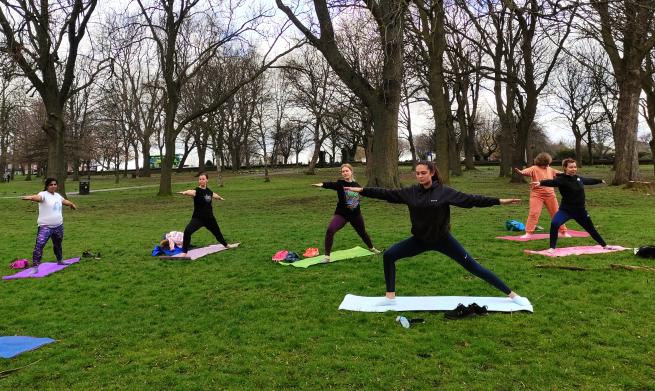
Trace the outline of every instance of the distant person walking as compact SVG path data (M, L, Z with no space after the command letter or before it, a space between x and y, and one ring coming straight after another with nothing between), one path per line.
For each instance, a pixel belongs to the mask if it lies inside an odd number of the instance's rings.
M338 202L333 216L325 234L323 263L329 263L331 251L333 245L334 235L348 223L352 226L371 252L377 254L381 253L373 245L371 240L366 230L364 221L360 207L360 197L358 192L344 190L345 187L357 187L361 186L354 179L352 166L348 163L341 165L341 174L343 179L340 179L335 182L324 182L313 184L312 186L335 190L337 192Z
M36 240L32 258L33 274L38 273L38 269L41 262L44 248L48 240L52 239L54 253L58 264L63 264L62 244L64 236L62 205L68 206L75 211L76 205L72 202L63 198L57 191L58 187L58 181L54 178L46 178L45 183L44 190L35 195L30 195L22 197L23 200L35 202L39 204L39 213L37 221L38 226Z
M539 186L534 184L536 182L553 179L559 171L551 168L552 158L548 153L542 152L535 157L533 166L523 169L514 168L515 172L521 175L531 177L531 188L529 206L529 212L526 224L525 234L520 237L525 238L530 238L534 233L538 223L543 206L545 205L552 219L558 209L558 202L553 188ZM559 233L564 236L570 237L564 224L559 227Z
M561 205L559 209L553 218L550 227L550 246L549 251L553 252L556 248L558 237L558 230L568 220L573 219L585 229L598 244L605 248L610 248L597 231L585 207L585 193L584 186L605 183L604 180L589 178L584 178L577 175L577 163L573 158L563 159L564 173L557 174L554 179L548 180L543 180L532 183L537 186L558 187L562 196Z
M228 249L236 247L235 245L228 244L223 236L213 213L212 204L212 199L221 200L225 199L207 187L208 177L206 173L203 172L198 175L198 185L195 189L182 191L177 193L187 196L193 197L194 205L194 210L191 220L187 225L183 233L183 243L181 256L185 256L190 247L192 234L203 227L207 228L215 237L217 241Z
M472 274L482 279L506 294L516 303L523 306L529 305L529 301L515 293L496 275L476 262L450 233L450 205L466 208L515 204L519 203L520 199L502 199L462 193L443 184L439 171L431 161L420 161L415 168L415 173L418 184L400 189L368 188L346 188L366 196L385 200L391 203L406 204L409 210L412 236L393 245L384 252L384 273L386 285L385 299L377 305L395 305L396 289L395 285L396 271L395 264L397 260L415 256L426 251L435 251L440 252L454 260Z

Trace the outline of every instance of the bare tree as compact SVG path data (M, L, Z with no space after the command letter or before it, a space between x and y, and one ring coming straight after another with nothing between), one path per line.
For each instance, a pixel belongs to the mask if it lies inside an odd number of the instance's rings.
M648 142L651 150L651 158L653 162L654 173L655 171L655 53L652 52L648 55L644 64L644 68L645 74L642 80L642 88L646 96L645 102L642 105L642 113L651 132L651 136Z
M582 12L581 19L587 22L584 26L590 37L597 39L608 54L619 91L614 137L615 155L615 173L611 184L618 185L638 179L639 169L637 150L637 130L639 110L639 99L642 88L642 80L645 76L642 67L642 63L655 46L655 7L652 1L642 0L618 0L614 1L593 0L581 8Z
M374 131L371 160L367 162L370 172L368 186L396 187L400 186L397 157L398 114L402 79L404 18L407 7L406 0L359 1L353 2L354 7L346 6L353 12L360 10L375 21L380 48L383 53L383 60L381 64L381 83L374 85L371 80L361 73L353 63L348 61L338 43L333 22L334 16L330 11L338 12L343 3L338 2L328 5L327 0L314 0L314 10L319 26L319 31L300 20L295 12L280 0L276 0L277 5L310 42L315 47L321 52L337 75L361 100L370 112Z
M66 161L64 149L66 130L64 118L64 105L69 98L88 86L102 67L98 67L87 83L73 88L76 66L80 44L83 40L87 31L87 26L97 4L97 0L75 0L61 1L51 4L46 0L37 3L15 0L0 0L0 25L3 35L2 49L18 66L21 71L38 93L43 102L47 114L42 127L48 139L48 174L60 180L59 192L65 195Z

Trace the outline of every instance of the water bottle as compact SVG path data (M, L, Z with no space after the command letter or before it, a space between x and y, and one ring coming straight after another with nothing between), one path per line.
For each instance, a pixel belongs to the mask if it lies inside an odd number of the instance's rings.
M407 329L410 328L410 322L406 317L402 316L398 316L397 318L396 316L396 321L399 322L402 327Z

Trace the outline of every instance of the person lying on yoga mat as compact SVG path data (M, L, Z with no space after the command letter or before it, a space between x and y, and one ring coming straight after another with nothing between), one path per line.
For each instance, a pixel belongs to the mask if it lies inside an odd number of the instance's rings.
M527 299L516 294L497 276L476 262L450 233L450 205L466 208L515 204L519 203L520 199L501 199L462 193L442 184L440 173L432 161L421 161L416 165L415 173L418 184L400 189L368 188L347 188L346 190L358 192L363 196L382 199L392 203L406 204L409 210L412 236L393 245L384 252L383 258L386 287L386 298L377 305L395 305L395 277L396 271L395 262L400 259L414 256L427 251L438 251L453 259L471 273L492 285L506 294L516 303L523 306L530 304Z
M525 233L521 238L529 238L533 235L539 219L544 203L552 219L558 209L558 202L553 188L546 187L542 187L533 184L536 182L553 179L559 171L549 166L552 162L552 157L547 152L542 152L537 155L534 160L534 165L525 169L513 168L516 173L531 178L531 186L529 206L529 212L526 224ZM566 237L571 237L567 233L567 229L565 225L561 225L559 229L560 234Z
M584 178L577 175L577 164L575 159L567 158L562 161L564 173L557 174L554 179L548 180L543 180L532 183L537 186L558 187L562 197L561 204L557 212L551 221L550 232L550 246L549 251L553 252L556 247L558 238L558 229L568 220L573 219L589 233L594 240L604 248L613 249L613 247L607 245L595 228L593 223L588 213L585 208L585 196L584 185L592 185L605 183L604 179Z
M39 203L39 213L37 221L38 228L37 232L36 243L33 252L33 274L38 273L38 268L41 262L44 247L49 239L52 239L53 249L58 264L63 264L62 249L62 245L64 233L62 205L68 206L75 211L76 205L72 202L64 198L57 192L58 186L58 181L54 178L46 178L45 183L44 190L35 195L22 196L22 200L30 201Z
M164 239L160 243L160 247L167 248L172 251L176 246L181 248L183 245L183 232L177 231L172 231L165 234Z
M227 243L222 234L218 224L213 214L212 205L212 199L223 200L225 199L207 187L208 177L206 173L202 172L198 176L198 187L192 190L186 190L177 193L187 196L193 197L194 203L194 210L191 220L187 225L183 233L183 243L181 256L186 256L190 247L192 234L202 227L206 227L215 237L218 242L227 248L232 248L236 247Z
M351 191L345 191L343 187L357 187L361 186L354 179L352 166L348 163L341 165L341 174L343 179L340 179L335 182L324 182L313 184L312 186L328 189L336 190L338 199L337 205L333 216L325 234L323 263L329 263L334 235L349 222L363 241L368 247L370 251L376 254L381 253L373 245L371 240L366 230L364 220L360 208L360 198L359 193Z

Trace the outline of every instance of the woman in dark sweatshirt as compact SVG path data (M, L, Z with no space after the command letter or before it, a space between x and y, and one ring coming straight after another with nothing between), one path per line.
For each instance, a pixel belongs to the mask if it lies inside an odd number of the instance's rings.
M364 196L381 199L392 203L407 204L410 215L412 236L393 245L384 252L384 271L386 286L386 298L377 305L395 305L395 262L400 259L414 256L427 251L438 251L453 259L471 273L484 280L509 296L513 301L522 306L529 305L529 301L513 292L507 285L494 274L476 262L450 233L450 205L467 208L520 203L520 199L501 199L462 193L443 185L439 172L431 161L421 161L416 166L415 173L418 184L400 189L366 188L347 188Z
M379 250L375 249L367 232L366 232L364 220L360 208L360 198L359 193L351 191L345 191L343 187L357 187L361 186L354 180L352 165L346 163L341 166L341 172L343 179L340 179L335 182L324 182L313 184L312 186L328 189L336 190L338 198L337 205L334 214L325 234L325 241L324 245L325 249L323 263L329 263L334 235L349 222L367 246L373 253L378 254Z
M216 193L215 193L207 187L208 178L207 174L203 172L198 175L198 187L192 190L186 190L177 193L187 196L193 197L194 203L194 210L191 220L187 225L183 234L183 253L179 254L184 257L189 250L192 234L201 228L206 227L215 237L218 242L228 249L235 247L237 245L228 244L224 238L213 214L212 203L212 199L221 200L225 200Z
M561 203L558 211L553 217L550 228L550 247L549 251L553 252L556 247L558 238L558 229L568 220L573 219L582 227L586 230L597 243L606 248L608 247L606 243L595 228L585 208L585 196L584 185L592 185L604 183L604 180L589 178L584 178L577 175L577 162L573 159L569 158L562 161L564 173L557 174L554 179L548 180L543 180L532 183L538 186L558 187L562 197Z

